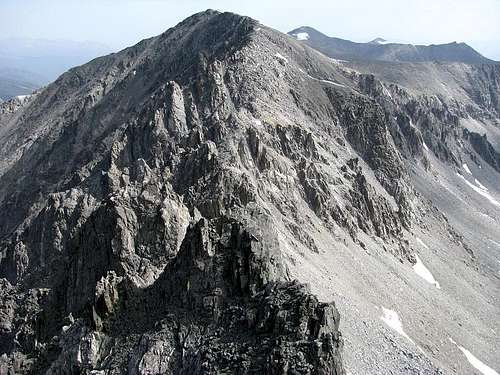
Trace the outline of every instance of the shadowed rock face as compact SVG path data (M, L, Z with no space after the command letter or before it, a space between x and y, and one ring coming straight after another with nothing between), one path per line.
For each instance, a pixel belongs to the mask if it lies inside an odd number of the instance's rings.
M124 369L133 374L164 373L192 374L203 373L216 374L220 372L286 374L291 372L325 374L343 374L341 355L342 341L339 331L339 314L333 304L319 303L306 287L296 282L285 281L285 275L279 252L274 243L265 238L257 238L244 230L241 224L223 219L214 223L203 219L190 225L177 256L165 269L152 286L142 289L133 287L112 271L99 281L94 301L89 306L89 320L92 324L93 330L85 326L85 318L78 319L55 341L47 356L56 356L46 373L56 374L67 371L67 364L72 362L75 352L80 354L83 360L76 364L79 371L93 368L112 369L108 373L120 373ZM126 358L109 354L113 353L127 353ZM90 341L90 347L81 346L81 341ZM130 340L131 334L141 338L135 342Z
M486 135L481 135L475 132L470 132L466 129L464 129L464 138L468 139L473 148L481 157L481 158L497 171L500 171L500 154L496 151L488 140Z
M431 170L430 149L437 161L454 169L463 157L460 115L466 113L479 118L488 110L448 104L436 97L415 95L410 90L346 68L293 39L245 17L209 11L194 15L159 36L73 69L23 103L3 102L0 119L0 210L9 214L0 216L0 327L1 371L8 373L88 374L227 373L312 374L345 374L338 312L334 303L321 302L310 289L317 291L327 266L314 264L315 257L333 258L346 249L353 252L337 263L364 266L355 257L382 251L376 256L394 265L390 272L377 272L377 278L416 263L415 251L408 239L429 220L453 246L457 258L476 254L440 211L418 193L411 169ZM438 367L417 350L399 359L398 372L437 373ZM329 281L328 290L336 293L340 283ZM301 283L312 280L310 288Z

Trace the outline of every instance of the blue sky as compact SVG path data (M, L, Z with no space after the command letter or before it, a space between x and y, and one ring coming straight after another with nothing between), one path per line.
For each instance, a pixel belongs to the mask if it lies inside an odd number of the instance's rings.
M453 42L466 42L488 57L500 60L500 0L320 0L274 0L233 1L227 0L208 1L200 0L186 0L178 1L156 0L1 0L0 5L0 38L21 37L101 42L116 50L132 44L144 38L159 34L193 13L209 8L230 11L251 16L265 24L284 32L303 25L311 26L329 35L359 41L368 41L380 36L389 40L424 44Z

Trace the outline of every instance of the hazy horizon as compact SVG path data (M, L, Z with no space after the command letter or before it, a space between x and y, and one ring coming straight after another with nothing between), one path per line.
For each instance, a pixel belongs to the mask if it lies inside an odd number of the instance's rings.
M91 0L83 2L55 0L45 3L35 0L14 1L7 0L0 3L0 39L21 38L91 42L107 45L110 49L115 51L134 44L143 39L157 35L193 14L210 8L222 11L229 11L254 18L266 25L285 33L300 26L310 26L328 35L358 42L366 42L378 37L392 41L416 44L439 44L453 42L465 42L490 59L500 60L500 0L479 0L474 3L465 0L405 1L386 0L375 2L360 0L347 2L311 0L306 3L302 1L279 1L269 2L261 0L250 2L243 1L236 4L228 0L209 1L199 0L186 0L182 4L165 0Z

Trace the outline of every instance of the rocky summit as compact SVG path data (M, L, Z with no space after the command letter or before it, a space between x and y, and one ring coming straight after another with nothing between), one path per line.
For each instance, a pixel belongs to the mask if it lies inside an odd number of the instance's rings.
M500 312L500 66L492 64L472 65L454 63L433 71L438 80L427 85L408 69L411 65L377 68L377 64L335 60L313 49L306 40L283 34L246 17L209 10L192 16L158 36L70 70L29 97L0 103L0 374L390 374L463 374L500 369L498 323Z

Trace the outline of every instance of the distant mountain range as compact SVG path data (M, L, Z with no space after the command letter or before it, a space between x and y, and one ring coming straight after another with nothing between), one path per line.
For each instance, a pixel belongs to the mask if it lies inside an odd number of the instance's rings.
M0 68L0 99L6 100L15 96L31 94L35 90L42 86L46 83L46 79L43 77L31 72L19 69L5 67L7 68Z
M389 42L382 38L377 38L370 42L366 43L359 43L335 37L330 37L318 31L311 27L305 26L292 30L288 34L293 36L330 57L343 60L356 61L378 61L401 62L422 62L427 61L450 62L459 62L473 64L494 63L496 62L483 56L467 44L454 42L445 44L431 45L419 45L396 43Z
M0 98L5 100L15 96L29 94L34 90L54 80L70 68L87 62L93 58L107 54L111 51L109 47L95 42L80 42L60 40L53 40L18 38L0 39Z

